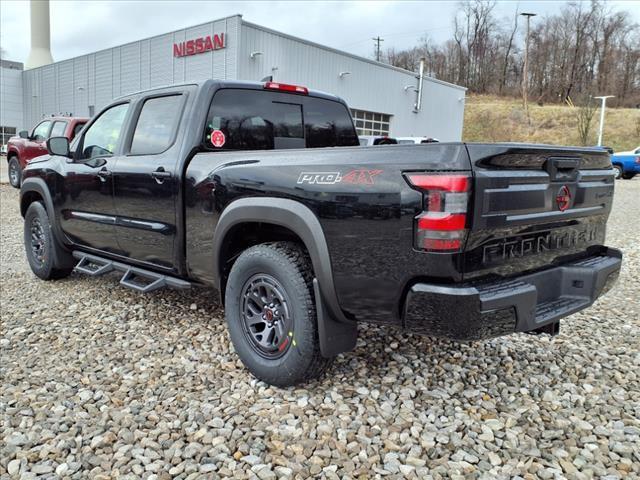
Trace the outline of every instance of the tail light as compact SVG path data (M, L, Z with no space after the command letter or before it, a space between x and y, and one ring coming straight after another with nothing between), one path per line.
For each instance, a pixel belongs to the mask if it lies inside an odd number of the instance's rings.
M307 87L288 84L279 83L275 82L267 82L263 85L265 89L276 90L282 91L302 94L307 95L308 93L308 89Z
M416 248L421 250L437 252L457 252L461 250L466 239L467 209L471 184L471 179L468 175L408 173L405 177L412 187L423 193L423 212L416 217L414 229L415 233L414 242Z
M637 156L635 159L635 163L640 164L640 156Z

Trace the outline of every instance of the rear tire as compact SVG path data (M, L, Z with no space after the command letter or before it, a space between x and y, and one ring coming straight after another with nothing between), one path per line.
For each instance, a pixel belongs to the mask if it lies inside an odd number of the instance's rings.
M307 382L320 376L333 361L324 357L320 353L315 303L312 284L313 274L311 262L306 251L300 245L290 242L278 242L261 244L245 250L234 263L226 285L225 302L226 317L230 336L236 351L243 363L254 376L268 384L280 387L287 387Z
M622 178L623 174L623 170L621 166L617 165L613 165L613 167L615 171L615 179L619 179Z
M38 277L44 280L51 280L60 279L68 276L72 272L73 268L58 268L56 261L65 260L66 265L72 262L71 255L60 247L54 238L46 209L40 202L33 202L29 206L25 215L24 222L24 243L28 262L34 274Z
M20 188L21 183L22 171L17 157L14 156L9 159L8 164L8 171L9 181L11 185L15 188Z

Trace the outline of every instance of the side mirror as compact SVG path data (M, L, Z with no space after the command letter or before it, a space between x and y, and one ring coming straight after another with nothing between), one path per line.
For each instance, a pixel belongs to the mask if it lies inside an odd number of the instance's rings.
M51 137L46 141L47 149L50 155L54 155L66 157L70 157L70 153L69 142L66 137Z
M18 136L23 139L28 139L29 137L28 131L24 130L18 133Z

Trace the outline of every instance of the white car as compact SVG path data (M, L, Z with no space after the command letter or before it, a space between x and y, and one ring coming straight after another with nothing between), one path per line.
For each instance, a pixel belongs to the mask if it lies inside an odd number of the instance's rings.
M388 145L391 145L399 143L396 139L391 137L385 136L379 136L364 135L357 137L359 138L360 146Z
M396 137L398 144L417 144L432 143L436 143L440 141L435 138L427 137Z
M636 149L628 151L616 152L615 151L615 155L621 155L619 156L630 155L628 156L635 155L640 155L640 147L639 145Z

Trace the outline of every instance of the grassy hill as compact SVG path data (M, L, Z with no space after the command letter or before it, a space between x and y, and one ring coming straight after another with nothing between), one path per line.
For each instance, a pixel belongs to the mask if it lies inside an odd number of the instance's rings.
M543 143L561 145L580 145L576 117L577 108L564 105L544 105L530 104L531 125L528 124L521 100L517 99L480 95L469 95L466 100L463 139L467 141L478 141L497 142L501 141ZM640 109L607 108L605 115L605 125L603 139L603 144L611 147L616 151L630 150L640 145ZM596 109L590 134L591 145L597 145L600 109Z

